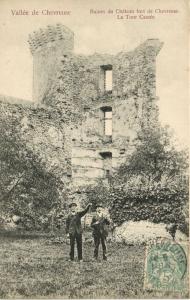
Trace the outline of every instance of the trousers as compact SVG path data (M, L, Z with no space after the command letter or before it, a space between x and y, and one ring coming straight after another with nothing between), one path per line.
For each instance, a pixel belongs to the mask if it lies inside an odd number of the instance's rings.
M106 255L107 251L106 242L106 237L99 235L94 235L94 243L95 247L94 252L94 258L98 259L96 258L98 258L98 254L100 242L101 242L103 253L103 259L105 260L107 259Z
M82 260L82 234L74 233L76 234L70 234L70 259L73 260L74 260L75 245L75 241L76 241L77 247L78 256L78 260Z

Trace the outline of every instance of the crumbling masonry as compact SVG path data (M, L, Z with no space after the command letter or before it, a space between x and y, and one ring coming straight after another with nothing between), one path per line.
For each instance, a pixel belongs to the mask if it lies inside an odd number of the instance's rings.
M74 35L72 31L59 23L55 26L49 26L45 29L41 29L29 36L30 49L33 56L33 105L4 104L7 99L1 105L10 111L16 110L24 138L28 146L44 158L49 164L49 169L54 169L66 184L69 191L78 192L81 188L94 182L98 179L107 180L128 157L138 142L138 133L143 126L151 126L157 120L156 71L156 57L163 44L157 39L149 39L130 52L121 52L116 55L93 54L89 56L77 55L73 52L74 44Z

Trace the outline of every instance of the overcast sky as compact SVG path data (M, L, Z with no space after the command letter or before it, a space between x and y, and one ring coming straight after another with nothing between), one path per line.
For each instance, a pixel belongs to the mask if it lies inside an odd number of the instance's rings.
M159 97L160 119L163 124L169 124L175 131L181 142L187 144L188 136L188 79L187 75L188 65L188 37L187 32L188 12L187 1L179 0L141 0L137 1L133 0L98 0L94 1L88 0L58 0L54 1L42 0L25 1L19 0L0 0L0 39L1 43L0 54L0 94L3 94L31 100L32 102L32 59L27 42L28 36L33 31L50 24L62 23L70 28L75 34L75 52L83 54L88 54L96 52L114 54L122 50L127 51L133 50L137 46L148 38L158 38L165 43L157 58L157 96ZM155 19L138 19L134 20L118 19L114 9L128 9L135 10L138 9L167 9L178 10L178 13L169 14L153 13ZM49 16L45 15L31 16L32 9L41 10L43 9L65 11L71 11L70 16ZM26 16L13 16L11 10L25 9L29 11L30 15ZM106 10L111 9L115 12L112 14L90 14L90 9Z

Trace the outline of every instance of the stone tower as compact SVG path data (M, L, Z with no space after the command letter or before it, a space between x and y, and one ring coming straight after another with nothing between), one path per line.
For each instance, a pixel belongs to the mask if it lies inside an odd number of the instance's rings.
M73 51L74 41L74 35L72 31L65 26L61 24L57 24L56 26L49 26L45 29L41 29L33 34L29 35L29 43L31 52L33 56L33 101L38 102L42 102L44 97L46 94L50 84L51 79L55 76L58 67L58 63L64 55L68 55Z
M115 55L94 53L88 56L73 53L74 35L71 30L59 24L39 31L30 36L29 43L34 60L33 83L33 98L35 102L42 102L51 107L58 107L64 123L64 148L65 162L70 180L76 189L81 186L93 183L99 178L107 180L119 168L121 164L126 162L138 143L138 134L144 127L154 126L158 118L157 110L156 79L156 58L163 44L157 39L149 39L145 41L132 51L128 52L121 52Z

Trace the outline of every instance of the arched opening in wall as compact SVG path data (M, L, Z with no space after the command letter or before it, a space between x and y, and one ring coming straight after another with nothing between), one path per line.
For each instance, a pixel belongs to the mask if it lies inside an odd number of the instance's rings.
M103 164L104 176L105 178L109 178L112 174L112 153L108 151L104 152L100 152L100 154L103 160Z
M112 84L113 80L112 75L112 65L108 64L110 65L104 65L100 66L100 90L104 93L112 93Z

